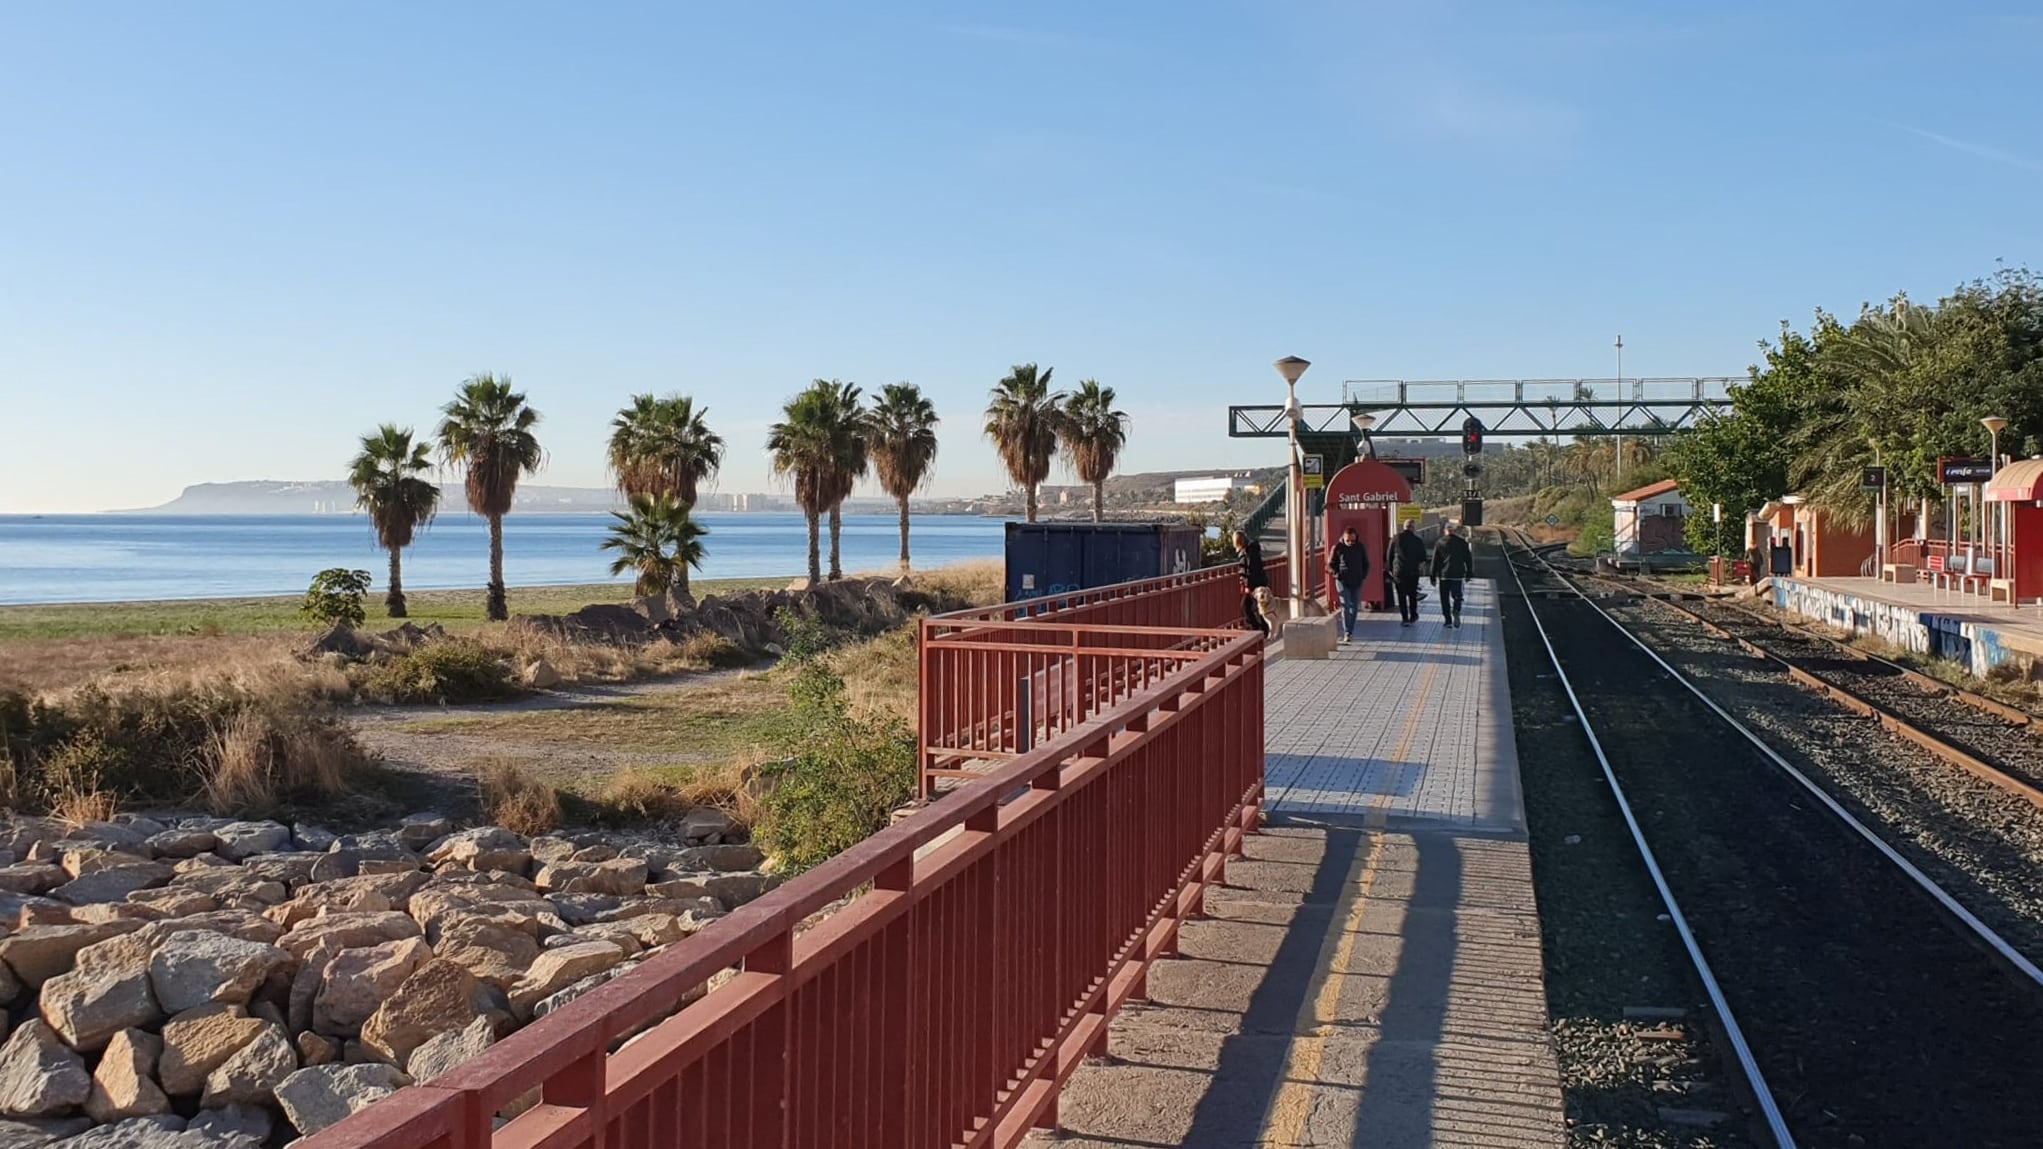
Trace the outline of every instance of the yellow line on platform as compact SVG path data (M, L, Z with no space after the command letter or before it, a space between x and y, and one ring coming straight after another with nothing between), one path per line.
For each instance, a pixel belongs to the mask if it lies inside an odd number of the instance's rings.
M1259 1146L1297 1146L1310 1118L1314 1088L1318 1085L1326 1042L1336 1020L1355 945L1380 868L1385 841L1381 832L1392 793L1378 794L1364 818L1370 830L1371 844L1358 879L1344 882L1344 892L1354 891L1334 952L1326 966L1315 973L1319 985L1300 1012L1278 1090L1264 1121ZM1429 664L1421 678L1392 758L1404 763L1429 700L1438 664Z

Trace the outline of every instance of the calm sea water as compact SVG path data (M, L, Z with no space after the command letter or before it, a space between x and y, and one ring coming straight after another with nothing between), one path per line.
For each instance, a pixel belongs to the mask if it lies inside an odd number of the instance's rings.
M124 601L301 593L314 573L329 566L368 569L380 594L388 566L365 516L298 516L0 515L0 604ZM598 548L613 520L606 514L513 513L505 518L505 574L509 586L625 582L608 574L610 554ZM806 571L806 521L798 514L703 513L707 554L697 578L794 577ZM442 514L403 555L406 589L480 588L488 581L487 524L482 518L464 512ZM910 539L918 568L1002 555L1005 535L1001 520L963 516L915 516ZM846 515L841 556L846 572L891 570L898 557L898 518L892 515Z

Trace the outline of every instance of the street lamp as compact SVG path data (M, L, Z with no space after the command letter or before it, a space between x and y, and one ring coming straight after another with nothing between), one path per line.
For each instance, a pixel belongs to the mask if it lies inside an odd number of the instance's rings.
M1377 417L1369 413L1363 413L1352 416L1352 423L1361 434L1364 444L1366 457L1372 459L1376 458L1370 433Z
M1624 393L1623 358L1623 343L1621 333L1615 339L1618 399L1622 401L1625 397ZM1624 439L1620 431L1615 437L1615 477L1621 480L1624 472L1623 443ZM1621 425L1624 409L1620 408L1618 417Z
M1997 416L1986 416L1979 421L1989 432L1991 441L1989 470L1996 474L2002 465L1998 447L1998 435L2010 423L2007 419ZM1996 509L1993 513L1994 529L1991 533L1993 547L1994 577L2009 577L2000 570L1999 556L2002 552L2004 515Z
M1298 437L1302 411L1296 395L1296 383L1310 365L1309 361L1295 356L1287 356L1276 361L1274 366L1286 382L1288 395L1285 411L1289 431L1290 451L1289 485L1287 491L1287 560L1291 619L1304 617L1305 541L1304 518L1305 500L1303 486L1301 450Z

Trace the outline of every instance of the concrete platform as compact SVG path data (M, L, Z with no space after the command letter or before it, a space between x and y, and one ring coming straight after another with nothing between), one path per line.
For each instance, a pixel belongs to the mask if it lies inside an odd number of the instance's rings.
M1566 1143L1558 1073L1547 1033L1539 928L1523 828L1500 633L1488 584L1472 582L1462 630L1441 628L1435 600L1423 625L1401 629L1394 616L1365 616L1360 640L1326 661L1276 662L1267 669L1270 823L1207 901L1208 919L1185 924L1178 958L1160 963L1149 976L1149 1002L1131 1005L1113 1024L1109 1058L1088 1063L1070 1081L1062 1103L1063 1145L1095 1147L1225 1146L1548 1147Z
M2029 668L2043 662L2043 607L1989 603L1984 597L1912 583L1894 584L1871 578L1787 578L1775 576L1761 584L1761 594L1780 608L1854 633L1874 635L1902 648L1959 662L1979 676L2007 663Z

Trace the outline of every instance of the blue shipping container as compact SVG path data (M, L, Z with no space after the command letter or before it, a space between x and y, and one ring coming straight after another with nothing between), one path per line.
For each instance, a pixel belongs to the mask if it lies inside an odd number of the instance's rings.
M1196 570L1201 565L1201 529L1187 524L1133 523L1010 523L1006 524L1006 594L1009 602L1066 594L1090 588Z

